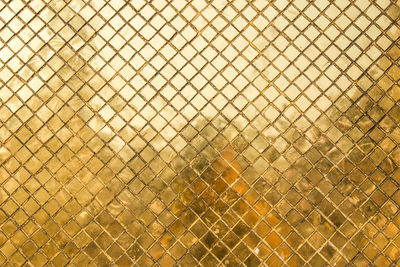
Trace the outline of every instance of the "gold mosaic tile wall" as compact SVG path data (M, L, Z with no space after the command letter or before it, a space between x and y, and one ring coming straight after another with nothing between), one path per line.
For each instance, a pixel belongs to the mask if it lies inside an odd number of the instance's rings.
M0 8L0 265L27 266L154 266L325 266L329 265L384 266L400 265L400 193L398 189L400 182L400 65L400 2L393 0L273 0L206 0L109 0L1 0Z

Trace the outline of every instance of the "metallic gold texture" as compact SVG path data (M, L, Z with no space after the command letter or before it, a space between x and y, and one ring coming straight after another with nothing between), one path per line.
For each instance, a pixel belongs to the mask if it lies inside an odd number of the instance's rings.
M400 266L400 190L400 65L400 2L396 0L296 0L256 1L234 0L156 0L152 1L138 0L0 0L0 264L6 266L372 266Z

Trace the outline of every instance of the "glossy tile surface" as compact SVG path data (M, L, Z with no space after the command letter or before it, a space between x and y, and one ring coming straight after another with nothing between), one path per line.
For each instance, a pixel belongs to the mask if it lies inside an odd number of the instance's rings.
M400 1L337 0L295 1L195 0L191 1L57 0L9 1L1 0L0 8L0 265L33 266L132 266L325 266L329 265L382 266L400 265L400 190L400 64Z

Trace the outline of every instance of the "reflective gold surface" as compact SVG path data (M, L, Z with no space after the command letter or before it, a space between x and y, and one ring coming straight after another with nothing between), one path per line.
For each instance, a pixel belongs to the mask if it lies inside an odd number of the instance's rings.
M243 266L325 266L329 265L380 266L400 265L400 190L400 65L400 1L337 0L295 1L195 0L191 1L57 0L9 1L1 0L0 9L0 264L12 266L89 266Z

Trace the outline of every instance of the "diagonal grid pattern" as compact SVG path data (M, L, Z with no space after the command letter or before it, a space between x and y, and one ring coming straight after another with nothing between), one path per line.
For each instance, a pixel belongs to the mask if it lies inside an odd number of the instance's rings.
M0 2L0 183L0 263L14 265L42 265L195 266L324 265L390 266L397 263L400 252L398 237L399 221L400 137L399 3L395 1L222 1L145 1L17 0Z

